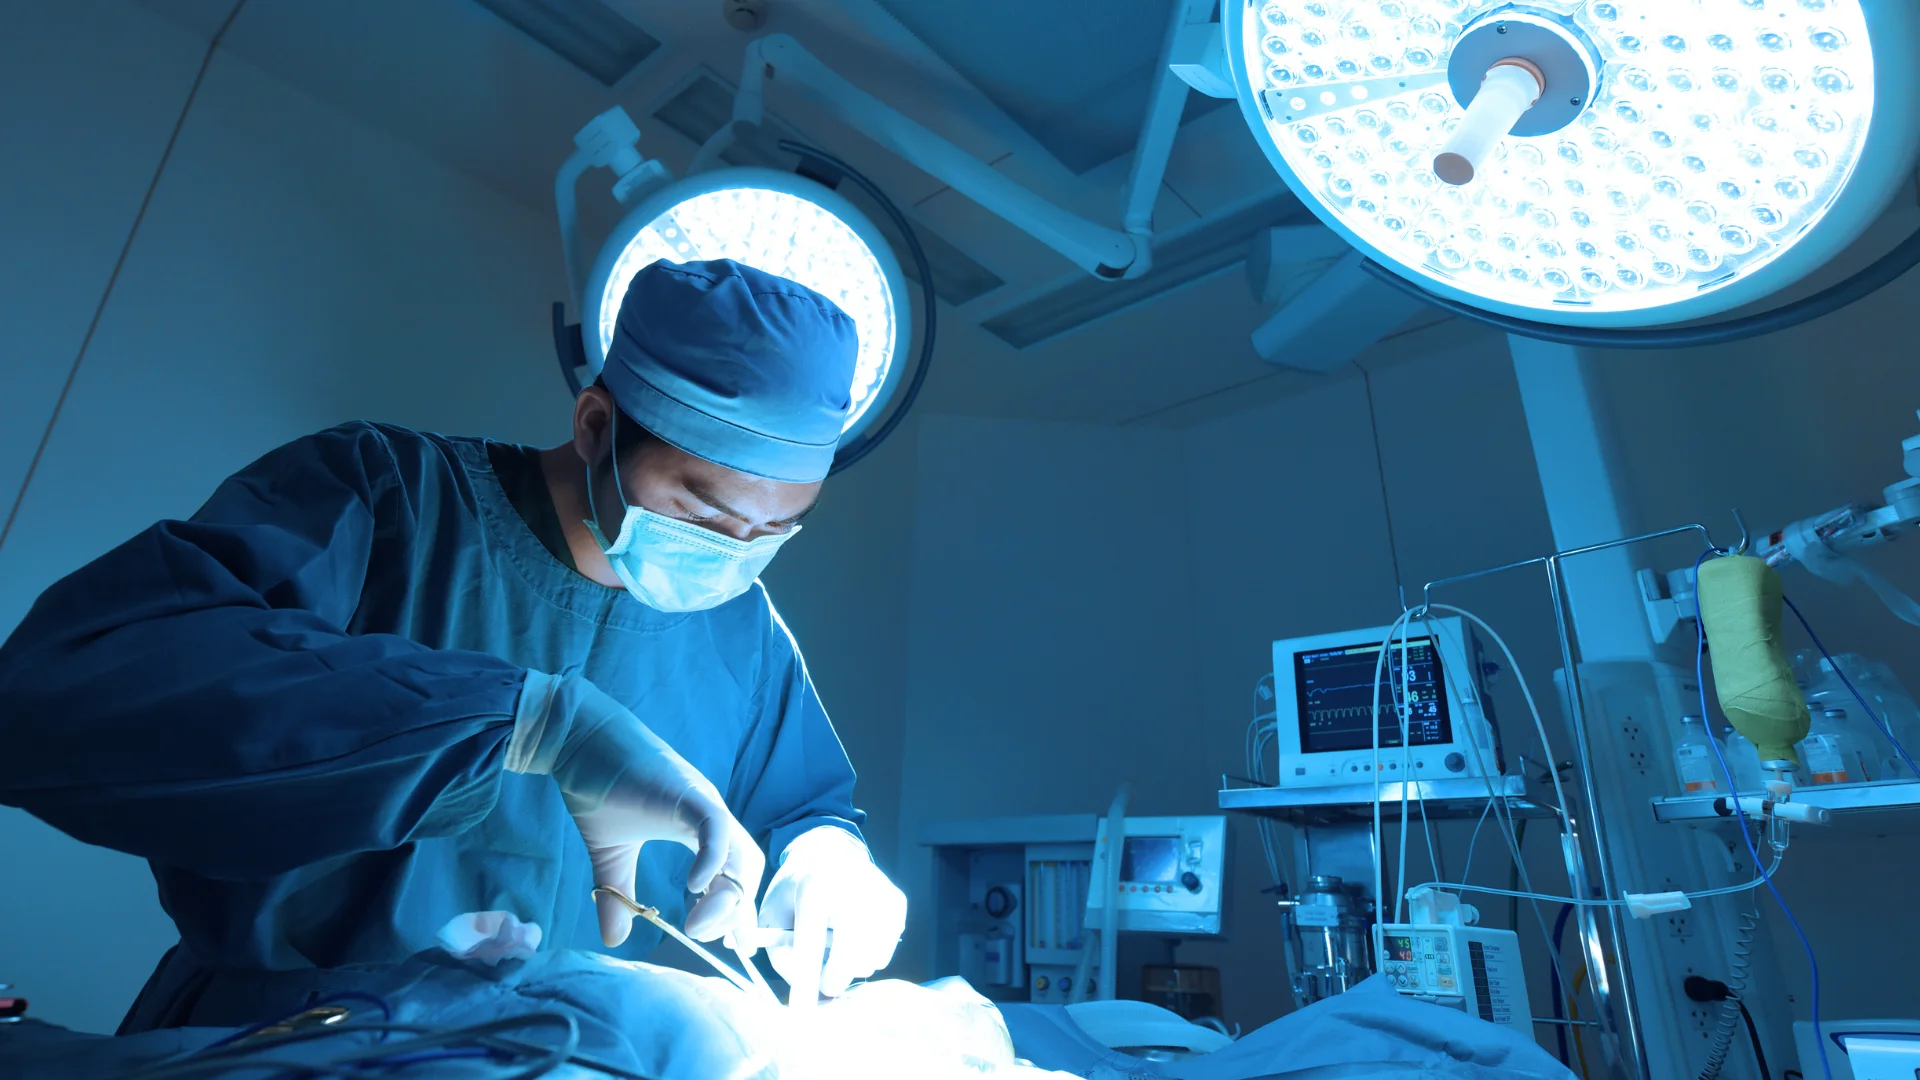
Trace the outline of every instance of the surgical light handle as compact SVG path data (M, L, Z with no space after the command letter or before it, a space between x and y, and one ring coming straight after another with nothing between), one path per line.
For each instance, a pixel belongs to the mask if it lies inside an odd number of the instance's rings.
M1060 208L840 76L788 35L777 34L757 39L747 47L732 121L713 135L695 157L690 174L711 166L735 137L735 128L758 126L763 118L767 80L777 78L804 86L842 120L897 155L1002 218L1099 278L1137 278L1151 267L1149 237L1101 226ZM1153 175L1148 188L1157 191L1161 177ZM1136 190L1147 178L1135 177Z
M1495 62L1489 69L1459 124L1434 159L1433 171L1446 184L1458 186L1470 182L1498 140L1510 132L1523 115L1540 99L1546 79L1538 66L1524 59L1509 57Z

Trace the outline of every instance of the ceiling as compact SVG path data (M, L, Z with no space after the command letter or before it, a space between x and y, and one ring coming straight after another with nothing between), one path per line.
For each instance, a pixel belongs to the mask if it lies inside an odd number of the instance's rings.
M882 0L887 10L984 93L1076 175L1131 152L1145 113L1168 20L1169 0L966 0ZM1187 110L1188 120L1229 102L1192 95Z
M1306 219L1247 133L1237 107L1192 96L1155 213L1159 276L1103 289L1057 254L889 153L775 81L767 99L772 123L851 162L903 206L932 252L942 305L937 365L922 400L928 410L1106 423L1171 422L1236 401L1316 385L1321 377L1282 372L1255 356L1247 335L1265 316L1237 269L1248 239L1267 225ZM598 0L252 0L225 39L227 52L492 187L536 214L551 216L553 174L581 123L614 104L625 106L643 130L641 148L679 173L725 110L749 36L726 23L719 0L603 0L639 32L625 47L642 57L631 72L606 85L626 54L584 42L594 60L579 67L514 27L542 12ZM1107 225L1117 224L1133 139L1142 120L1170 0L769 0L763 33L788 33L843 75L1060 206ZM205 36L231 11L231 0L133 0ZM581 183L583 235L604 233L619 213L600 176ZM1367 355L1376 364L1431 347L1428 331L1386 340Z

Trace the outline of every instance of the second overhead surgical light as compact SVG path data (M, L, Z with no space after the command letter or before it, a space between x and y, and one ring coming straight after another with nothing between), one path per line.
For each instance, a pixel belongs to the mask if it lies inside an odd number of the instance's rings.
M626 288L640 268L662 259L677 262L726 258L793 280L829 298L855 321L859 351L846 430L851 437L877 416L871 406L885 400L898 373L895 360L908 339L907 317L900 309L903 279L893 254L873 225L838 193L800 176L771 169L735 167L699 174L665 186L643 198L607 241L588 279L584 300L587 360L596 371L604 360Z

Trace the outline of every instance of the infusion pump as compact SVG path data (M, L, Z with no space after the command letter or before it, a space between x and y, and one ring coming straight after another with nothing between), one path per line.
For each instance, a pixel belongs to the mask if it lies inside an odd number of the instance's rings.
M1404 995L1461 1010L1488 1022L1510 1027L1531 1041L1534 1037L1527 986L1516 932L1486 927L1443 924L1382 924L1376 927L1378 970L1392 988Z
M1506 771L1496 725L1484 684L1481 646L1471 627L1456 616L1408 621L1399 632L1385 626L1276 641L1273 646L1278 787L1326 787L1374 783L1376 758L1370 717L1378 717L1379 782L1495 777ZM1386 665L1379 662L1391 630L1392 641ZM1402 748L1402 706L1410 745Z

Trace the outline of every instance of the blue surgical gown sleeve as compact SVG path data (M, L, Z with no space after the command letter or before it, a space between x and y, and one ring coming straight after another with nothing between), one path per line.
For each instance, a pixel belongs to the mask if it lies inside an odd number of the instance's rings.
M770 866L777 866L787 844L802 833L821 826L839 827L859 838L864 815L851 800L856 775L822 705L802 657L788 629L769 601L767 610L772 623L765 676L757 694L760 720L737 761L727 795L728 806L766 852Z
M418 455L403 463L379 427L354 423L285 445L225 482L191 520L158 523L45 591L0 651L0 801L24 809L77 838L219 879L261 879L327 858L462 832L494 806L524 670L488 654L430 649L397 635L347 633L370 569L406 558L413 546L461 542L443 506L458 493Z

